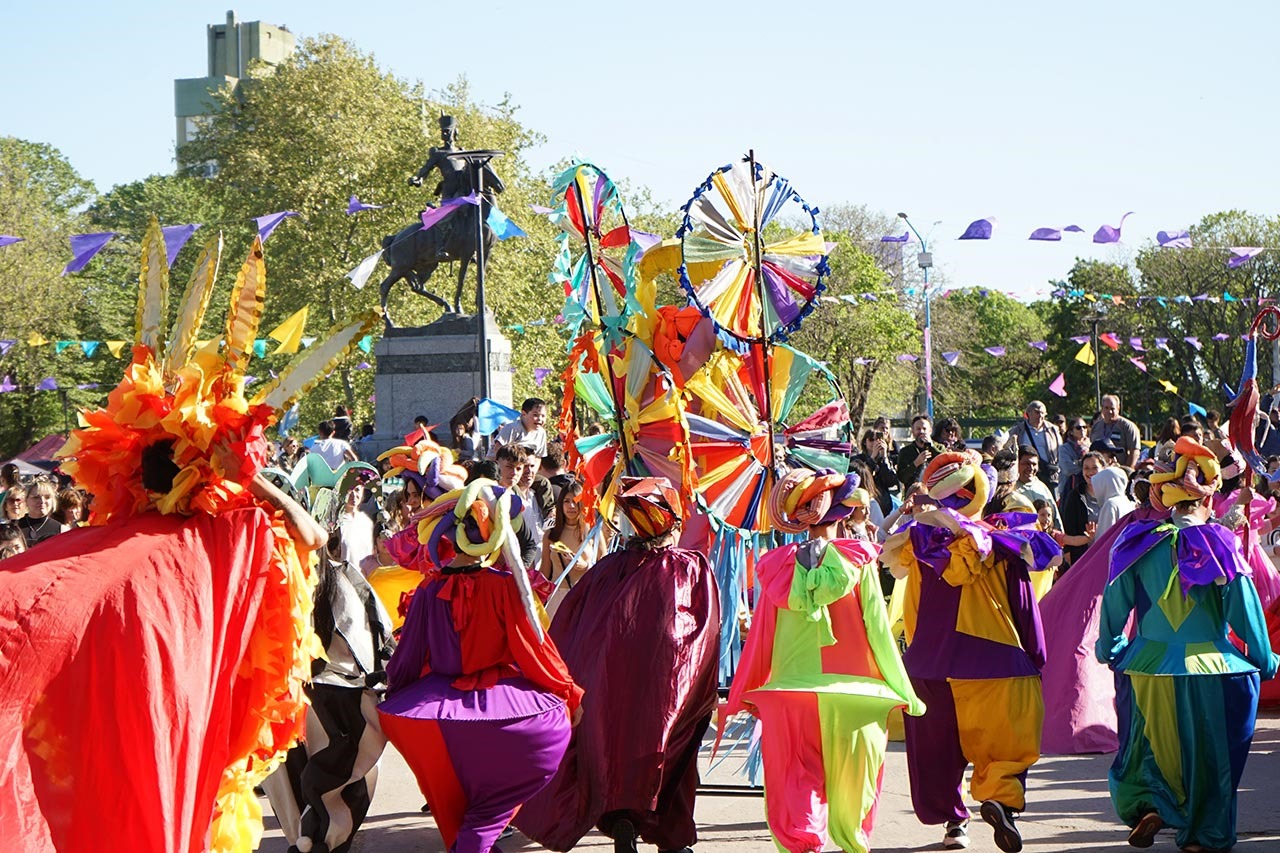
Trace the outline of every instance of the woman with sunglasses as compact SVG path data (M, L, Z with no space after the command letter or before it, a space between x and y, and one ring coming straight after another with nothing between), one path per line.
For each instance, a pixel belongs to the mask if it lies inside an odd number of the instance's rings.
M16 521L26 516L26 488L21 485L15 485L4 493L2 515L4 521Z

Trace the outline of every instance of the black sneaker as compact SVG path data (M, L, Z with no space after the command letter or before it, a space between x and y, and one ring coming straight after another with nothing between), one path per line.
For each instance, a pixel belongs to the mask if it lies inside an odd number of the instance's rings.
M993 827L995 844L1005 853L1019 853L1023 848L1023 843L1019 832L1015 824L1015 817L1014 812L1003 804L993 800L987 800L982 803L980 810L981 815L984 821Z
M1162 818L1155 811L1149 811L1138 821L1128 837L1128 844L1136 848L1148 848L1152 846L1156 835L1165 826Z
M967 833L968 819L961 821L948 821L945 826L942 846L946 849L963 849L969 847L970 841Z
M636 842L637 833L634 825L631 821L624 818L615 821L610 828L610 833L614 841L613 848L615 853L638 853Z

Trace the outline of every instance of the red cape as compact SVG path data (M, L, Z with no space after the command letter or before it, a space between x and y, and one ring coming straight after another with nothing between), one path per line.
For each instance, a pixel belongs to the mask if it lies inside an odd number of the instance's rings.
M221 776L231 756L241 752L252 686L240 677L264 593L274 539L267 513L253 507L186 519L152 513L106 526L71 530L0 564L0 835L9 849L33 852L101 849L166 851L205 850Z

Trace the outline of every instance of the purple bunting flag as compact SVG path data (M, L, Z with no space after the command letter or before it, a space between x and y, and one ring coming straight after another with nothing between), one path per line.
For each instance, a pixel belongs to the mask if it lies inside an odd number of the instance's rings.
M1231 269L1236 269L1262 253L1265 249L1262 247L1233 247L1229 249L1233 256L1227 262L1227 267Z
M356 370L366 370L371 369L372 365L366 361L362 361L356 365Z
M1067 396L1065 385L1065 374L1060 372L1058 376L1050 383L1049 390L1057 396L1063 397Z
M192 236L201 226L200 224L189 224L185 225L163 226L162 232L166 250L167 264L171 268L179 252Z
M1146 350L1140 337L1130 337L1129 342L1132 349L1138 352L1145 352Z
M1108 225L1103 225L1097 230L1093 236L1093 243L1118 243L1121 237L1121 230L1127 217L1133 214L1133 210L1125 213L1121 218L1119 224L1114 226Z
M472 192L467 196L444 200L439 207L431 208L424 211L421 216L423 224L422 230L427 230L449 215L460 206L467 204L478 206L480 202L476 193Z
M1168 338L1156 338L1155 343L1156 347L1165 351L1172 356L1173 352L1168 345Z
M992 346L983 348L989 354L995 357L1002 357L1006 355L1006 350L1004 346Z
M1147 367L1144 361L1138 358L1134 357L1130 357L1129 359L1134 366L1143 372L1147 372Z
M83 383L76 386L78 390L91 390L96 389L101 386L98 384L100 383L93 382L89 383Z
M547 376L551 374L553 368L541 367L535 367L533 372L534 376L535 385L541 387Z
M905 243L910 241L910 232L908 231L899 236L893 235L885 235L880 238L880 242L885 243Z
M1167 248L1192 248L1192 242L1188 230L1172 231L1162 231L1157 232L1157 242L1160 247Z
M918 360L919 356L912 354L900 354L895 358L899 362L914 362Z
M0 393L8 393L17 390L18 386L14 383L9 375L5 375L2 381L0 381Z
M1035 241L1060 241L1062 238L1062 231L1056 228L1042 227L1034 230L1027 239Z
M1064 232L1080 233L1084 233L1084 229L1081 227L1075 224L1064 227Z
M1210 298L1208 294L1201 294L1191 297L1192 301L1206 301Z
M24 241L24 238L10 235L0 235L0 248L20 242Z
M35 391L51 391L58 390L58 385L53 377L47 377L39 382L35 387Z
M1086 335L1077 335L1079 336L1074 336L1070 339L1074 342L1081 345L1090 340L1090 336Z
M1036 349L1043 353L1047 352L1048 345L1046 341L1033 341L1028 343L1031 347Z
M348 216L363 211L382 209L385 205L362 203L355 194L350 196L347 212Z
M6 340L0 340L0 356L6 355L11 347L18 342L14 339L8 339Z
M1212 336L1212 340L1217 341L1224 341L1229 339L1230 335L1223 333L1218 333Z
M1184 338L1185 342L1192 346L1198 351L1202 351L1202 345L1196 336L1189 336Z
M95 233L72 235L70 239L70 247L74 257L66 266L62 272L63 276L73 272L78 272L116 236L116 232L100 232Z
M546 215L554 213L555 209L546 206L535 204L530 204L529 207L535 213L541 215Z
M949 351L941 354L946 364L953 366L957 365L961 354L959 351Z
M259 237L264 243L271 233L287 218L300 215L295 211L283 211L252 218L256 224Z
M994 217L989 219L979 219L972 222L958 239L961 240L986 240L991 238L993 233L996 219L995 221Z
M853 360L854 364L861 365L866 365L872 363L873 359L868 358L864 357L858 357Z

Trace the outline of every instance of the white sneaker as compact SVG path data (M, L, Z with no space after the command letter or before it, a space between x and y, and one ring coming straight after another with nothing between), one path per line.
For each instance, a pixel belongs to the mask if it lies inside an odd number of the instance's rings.
M945 849L961 849L968 848L970 841L967 833L968 819L961 821L950 821L946 823L942 844Z

